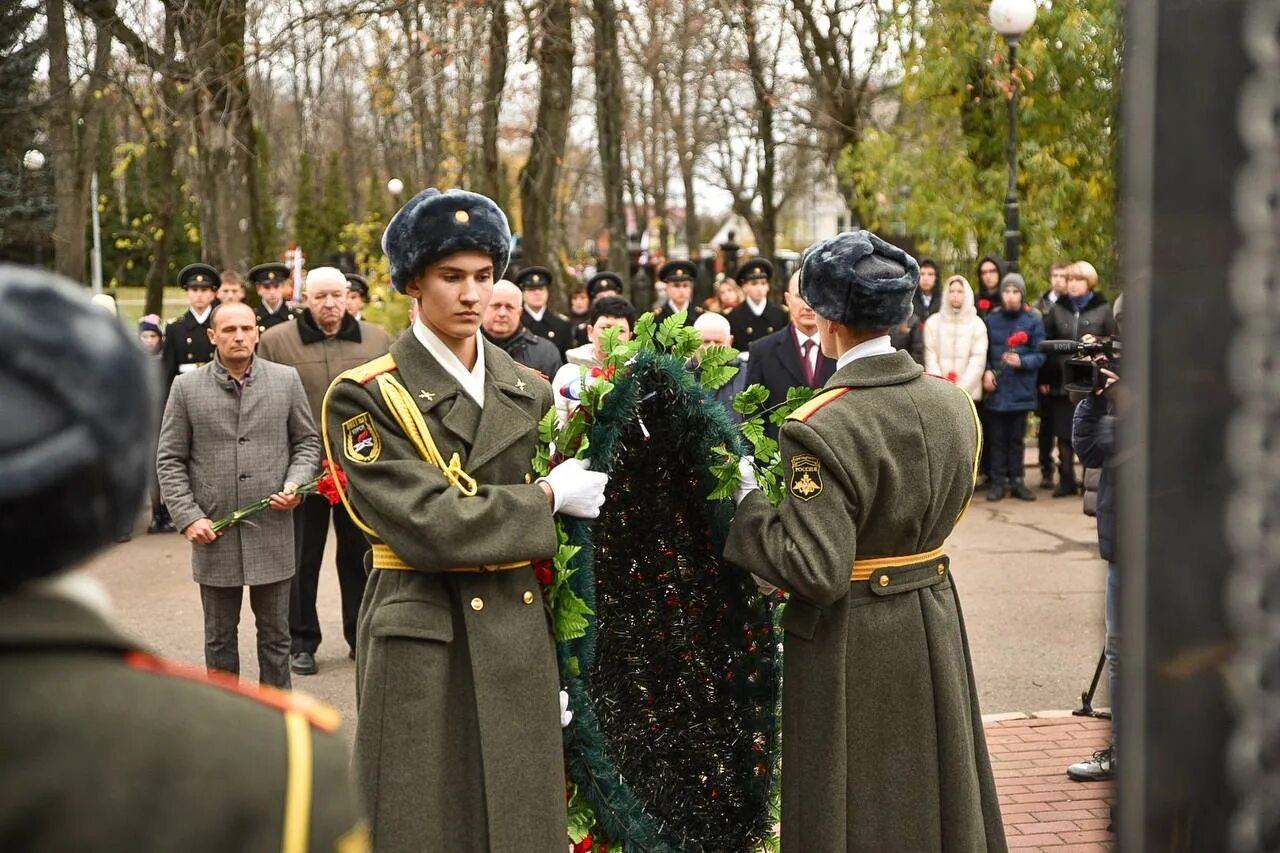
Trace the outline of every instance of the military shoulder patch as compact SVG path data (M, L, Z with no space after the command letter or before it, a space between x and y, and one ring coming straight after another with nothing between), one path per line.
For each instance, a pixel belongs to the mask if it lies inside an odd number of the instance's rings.
M837 387L821 392L805 403L798 407L788 416L788 420L794 420L805 422L823 407L853 390L848 387Z
M819 459L811 454L797 454L791 458L789 484L790 494L803 501L811 500L821 494L823 487L821 476L821 464Z
M343 422L342 426L344 455L351 461L361 463L370 463L379 459L382 449L381 440L369 412L363 412Z

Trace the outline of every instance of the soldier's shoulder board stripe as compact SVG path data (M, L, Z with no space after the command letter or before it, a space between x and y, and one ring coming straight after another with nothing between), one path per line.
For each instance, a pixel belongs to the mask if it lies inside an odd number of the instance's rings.
M788 420L806 421L814 414L825 406L853 390L848 387L837 387L822 392L800 406L788 416Z
M396 369L396 364L392 355L388 353L344 372L338 376L338 380L351 380L363 385L382 374Z

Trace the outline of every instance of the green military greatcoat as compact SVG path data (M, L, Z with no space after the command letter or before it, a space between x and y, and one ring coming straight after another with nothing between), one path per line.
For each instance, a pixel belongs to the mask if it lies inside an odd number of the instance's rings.
M796 412L779 433L788 493L776 510L760 492L751 493L739 504L726 547L726 557L791 593L784 615L782 846L789 853L852 851L997 851L1006 848L997 797L986 748L962 616L947 558L938 552L971 499L980 437L973 407L963 390L923 372L905 351L855 360L833 374L822 394ZM905 566L888 566L874 559L922 555ZM851 581L856 562L862 580Z
M537 448L537 422L553 404L549 385L484 341L485 387L482 409L410 332L393 344L389 356L342 375L331 388L326 403L327 443L349 478L351 504L372 532L374 567L369 579L358 621L357 687L359 708L355 750L356 781L373 828L375 850L402 851L560 851L566 847L566 815L557 672L550 623L531 567L476 571L480 567L551 558L558 542L546 493L533 482L531 463ZM404 433L383 396L377 376L392 374L411 396L443 458L457 454L461 470L476 482L475 495L466 495L422 455Z

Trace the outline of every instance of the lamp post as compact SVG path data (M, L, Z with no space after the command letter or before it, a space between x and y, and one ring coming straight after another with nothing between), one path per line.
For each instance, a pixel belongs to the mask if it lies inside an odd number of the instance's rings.
M400 199L405 185L401 179L393 177L389 179L386 186L393 198L394 206L398 210L401 204Z
M1008 101L1008 131L1007 136L1008 182L1004 208L1005 218L1005 252L1006 270L1013 272L1019 271L1019 250L1020 246L1019 209L1017 194L1017 128L1018 80L1016 74L1018 40L1034 22L1037 10L1035 0L992 0L989 9L989 19L993 27L1006 39L1009 48L1010 94Z

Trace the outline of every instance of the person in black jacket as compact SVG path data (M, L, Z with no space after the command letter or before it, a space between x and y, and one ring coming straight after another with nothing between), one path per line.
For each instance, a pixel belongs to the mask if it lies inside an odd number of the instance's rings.
M1058 300L1044 317L1046 340L1080 340L1086 335L1109 337L1115 333L1115 324L1109 300L1095 290L1098 280L1097 270L1088 261L1078 261L1067 268L1067 291L1065 297ZM1051 427L1057 439L1059 454L1059 484L1053 493L1053 497L1064 497L1079 493L1070 438L1074 405L1065 388L1064 366L1070 355L1054 355L1047 359L1038 379L1040 386L1049 386Z
M977 291L975 301L979 317L985 318L989 312L1000 310L1002 304L1000 292L1000 285L1005 271L1003 262L995 256L987 255L980 260L978 268Z
M740 350L747 350L754 342L787 326L788 318L786 311L768 300L770 284L774 272L772 264L765 258L752 258L740 267L737 274L739 283L744 293L744 301L727 314L733 339Z
M779 331L757 341L750 346L747 368L746 385L761 384L768 388L770 393L766 407L771 408L785 402L788 390L798 386L821 388L835 371L835 361L821 353L817 315L799 294L799 272L790 279L786 296L791 323ZM776 437L778 428L766 421L766 432L772 437Z
M216 292L221 282L219 273L211 266L201 263L193 263L183 268L178 275L178 285L186 291L189 309L180 316L170 319L167 323L161 358L164 370L164 392L167 398L168 390L176 376L196 369L213 358L214 346L209 337L209 322L213 309L217 304Z
M562 358L572 342L572 327L567 316L554 311L548 307L549 289L553 279L552 271L540 265L523 268L516 277L514 282L523 292L524 306L522 324L529 332L554 344Z
M494 285L490 301L484 312L481 329L485 338L506 352L514 361L539 373L549 381L564 362L556 346L549 341L532 334L520 324L523 313L522 297L520 289L510 282L503 280Z
M1079 403L1074 412L1072 442L1085 467L1099 469L1096 514L1099 554L1108 563L1105 605L1106 640L1105 653L1108 665L1108 691L1112 705L1112 741L1110 747L1095 753L1090 759L1070 765L1066 773L1075 781L1098 781L1113 778L1116 756L1118 669L1118 557L1116 511L1119 468L1124 456L1119 451L1117 437L1119 419L1128 405L1127 388L1115 373L1103 368L1106 384L1102 390L1088 396ZM1116 302L1116 314L1118 327L1121 303L1119 297Z
M1053 458L1053 452L1057 437L1054 432L1053 406L1050 385L1041 379L1039 386L1039 401L1037 413L1039 418L1038 447L1038 455L1041 472L1040 488L1049 489L1054 487L1054 475L1056 468ZM1046 318L1049 312L1058 301L1066 299L1066 271L1070 264L1060 261L1051 265L1050 286L1034 303L1034 307L1040 314L1042 318Z

